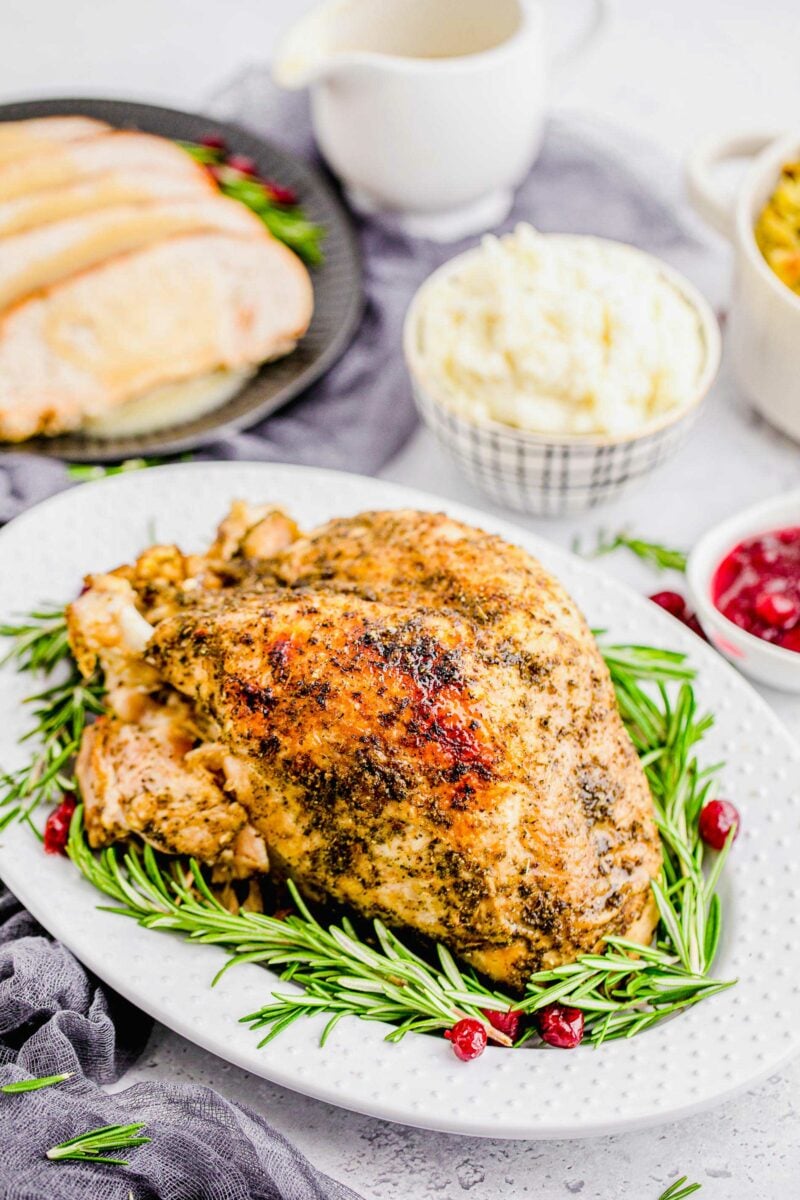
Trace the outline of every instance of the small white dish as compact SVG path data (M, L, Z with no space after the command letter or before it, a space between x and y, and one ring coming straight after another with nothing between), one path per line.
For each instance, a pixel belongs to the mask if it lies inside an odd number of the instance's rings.
M620 436L596 434L539 434L490 420L476 422L454 411L447 392L427 372L420 336L420 315L429 288L462 269L466 260L480 252L477 247L451 259L427 278L411 301L404 324L403 345L417 409L442 446L474 484L505 508L542 516L560 516L580 512L615 498L635 482L641 480L673 453L689 433L719 369L721 346L718 322L706 299L685 277L655 257L637 249L667 279L695 311L705 348L705 361L691 402L664 414L633 433ZM549 234L552 239L619 244L584 235Z
M739 627L720 612L712 600L712 582L715 571L727 554L747 537L793 526L800 526L800 489L757 504L715 526L702 537L690 554L687 566L687 580L693 606L704 631L713 645L734 665L750 677L762 683L785 691L800 692L800 653L769 643Z
M735 245L735 265L729 339L736 378L743 392L760 413L779 429L800 442L800 396L797 385L800 375L800 298L775 274L763 256L755 240L755 222L777 185L783 163L800 159L800 134L794 133L782 138L760 134L738 134L700 144L687 162L688 189L692 203L702 217ZM713 171L726 160L754 158L733 202L724 193Z

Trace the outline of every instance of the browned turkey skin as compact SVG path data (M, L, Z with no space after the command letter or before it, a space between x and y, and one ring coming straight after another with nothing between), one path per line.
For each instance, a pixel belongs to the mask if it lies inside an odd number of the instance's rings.
M78 766L90 841L98 846L135 831L166 852L195 854L221 878L242 878L267 869L293 878L308 896L340 902L359 912L441 941L487 976L518 989L531 972L597 948L610 933L648 941L657 919L649 883L660 868L660 848L647 782L620 719L610 678L586 624L559 584L524 551L445 516L411 511L369 513L332 522L303 537L281 512L242 505L233 508L208 556L188 558L174 548L153 548L132 567L89 579L89 589L69 610L70 639L84 671L100 662L108 680L110 716L86 732Z

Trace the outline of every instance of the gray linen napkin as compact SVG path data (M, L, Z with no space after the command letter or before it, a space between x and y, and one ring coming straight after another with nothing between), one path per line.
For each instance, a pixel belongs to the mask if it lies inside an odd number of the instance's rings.
M117 1079L143 1049L152 1022L90 976L65 948L50 940L8 892L0 890L0 1086L21 1079L72 1071L72 1079L47 1089L21 1094L0 1094L0 1200L139 1200L358 1200L354 1193L315 1170L299 1152L256 1113L229 1102L210 1089L161 1082L136 1085L109 1096L97 1085ZM151 1143L118 1155L129 1162L129 1168L72 1162L55 1164L44 1157L47 1149L71 1137L106 1124L126 1124L146 1121Z
M350 347L331 371L289 406L249 431L227 436L195 453L195 458L287 462L374 474L400 449L413 430L416 419L401 350L401 321L414 291L433 269L477 239L445 244L411 238L376 220L358 220L366 298L363 321ZM676 172L650 148L598 122L573 115L550 119L540 159L520 188L502 232L524 219L545 231L586 232L628 241L668 259L708 292L720 287L719 256L703 239L688 214L680 210ZM316 158L305 95L275 89L265 67L254 67L242 73L213 98L208 107L211 115L237 122L310 159ZM6 521L30 504L69 485L64 465L20 452L0 457L0 521Z

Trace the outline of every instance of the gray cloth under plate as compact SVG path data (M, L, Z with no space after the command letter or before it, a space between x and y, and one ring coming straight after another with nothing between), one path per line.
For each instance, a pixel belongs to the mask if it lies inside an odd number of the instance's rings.
M374 474L401 448L417 422L400 346L403 315L416 288L435 267L476 240L444 244L409 238L374 221L356 221L363 257L366 303L362 323L349 349L331 371L288 407L249 431L230 435L194 454L198 458L286 462ZM548 123L541 157L517 194L512 212L500 230L510 229L522 219L544 230L592 233L624 240L661 255L708 290L712 275L718 277L719 255L711 252L687 214L678 210L675 174L652 150L585 118L558 117ZM234 80L208 106L212 115L241 124L311 159L314 153L305 95L275 90L264 70L253 68ZM8 520L19 511L69 484L64 465L56 460L33 457L21 451L0 458L0 521Z
M114 1081L142 1050L150 1028L149 1019L90 977L68 950L49 939L9 893L0 890L0 1086L24 1078L72 1072L72 1079L42 1091L0 1096L0 1200L252 1200L358 1200L354 1193L315 1170L304 1157L259 1115L229 1101L207 1088L157 1082L140 1084L108 1096L97 1084ZM78 1134L108 1124L125 1124L143 1120L151 1143L117 1155L130 1163L128 1168L80 1163L53 1163L44 1156L48 1148Z

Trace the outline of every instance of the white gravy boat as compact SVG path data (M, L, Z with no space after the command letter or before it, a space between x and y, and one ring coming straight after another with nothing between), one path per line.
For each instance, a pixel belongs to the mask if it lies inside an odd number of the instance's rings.
M533 0L328 0L299 21L281 40L272 69L276 84L291 89L310 87L314 132L322 154L343 183L353 206L360 211L394 214L407 232L447 240L492 227L508 215L515 188L531 168L541 141L546 77L542 7ZM594 0L592 33L599 23L600 0Z

